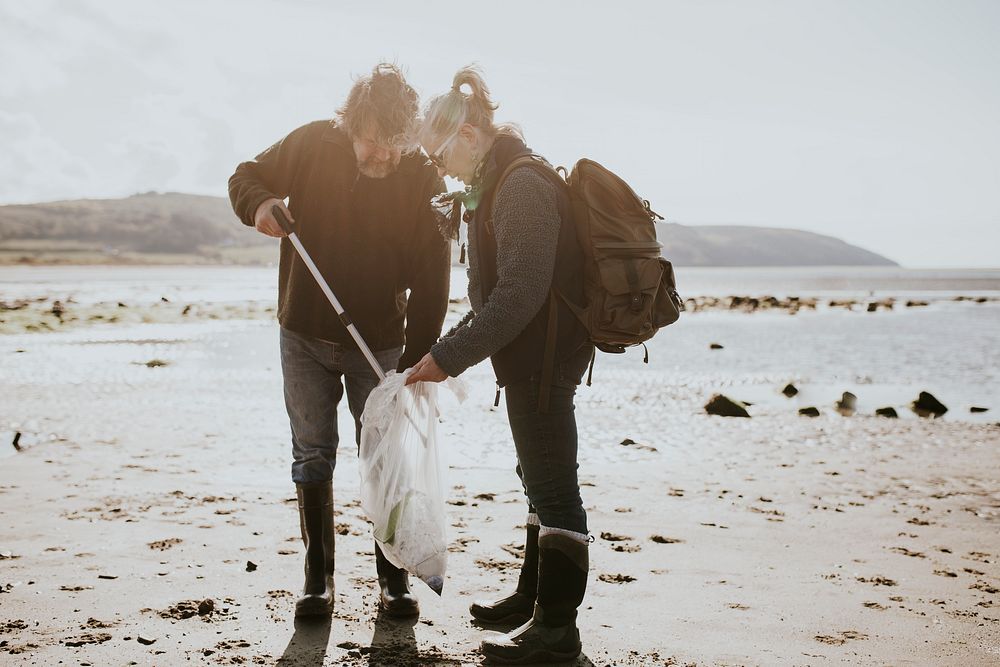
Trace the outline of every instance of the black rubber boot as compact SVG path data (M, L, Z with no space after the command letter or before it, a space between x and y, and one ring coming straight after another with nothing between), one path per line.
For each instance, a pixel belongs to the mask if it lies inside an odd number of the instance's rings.
M480 649L490 662L499 664L556 663L574 660L580 653L582 647L576 623L577 609L584 599L589 566L589 545L567 535L550 533L539 538L539 570L538 593L533 615L528 622L507 634L484 639Z
M332 481L313 483L297 484L297 491L300 527L305 548L305 561L304 565L305 581L302 595L296 602L296 616L328 615L332 613L334 593L334 551L335 539L333 494Z
M389 562L376 541L375 546L376 564L380 594L380 607L391 617L411 617L419 614L419 604L417 598L410 592L408 573Z
M532 616L537 593L539 565L538 560L538 544L539 526L528 524L526 528L524 558L515 592L508 596L494 601L475 601L470 607L470 613L476 619L484 623L501 624L522 624Z

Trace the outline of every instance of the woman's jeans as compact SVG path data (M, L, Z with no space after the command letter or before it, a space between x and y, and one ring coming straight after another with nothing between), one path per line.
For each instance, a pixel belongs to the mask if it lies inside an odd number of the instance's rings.
M308 337L280 328L280 346L285 402L291 428L293 461L291 471L294 483L326 482L333 478L339 436L337 420L337 408L346 388L349 408L355 422L356 442L360 445L361 417L367 398L380 381L361 351L341 344ZM377 361L384 371L396 369L403 347L374 352Z
M586 344L563 362L556 365L547 413L539 413L540 372L533 377L507 385L505 391L507 411L518 460L517 471L528 499L529 513L536 514L542 526L587 534L587 519L580 494L577 473L578 436L574 410L575 393L593 354L593 346Z

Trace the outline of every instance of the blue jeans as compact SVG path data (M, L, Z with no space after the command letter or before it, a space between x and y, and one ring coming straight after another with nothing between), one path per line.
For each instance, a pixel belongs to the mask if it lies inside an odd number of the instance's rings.
M576 390L590 362L593 347L587 343L562 363L556 365L547 413L539 413L540 373L533 377L507 385L505 391L507 412L518 460L516 471L521 480L529 503L528 512L537 514L541 526L562 529L584 534L588 532L586 515L580 494L577 473L577 458L578 440L574 400Z
M280 347L286 409L290 420L293 462L290 470L295 483L323 482L333 479L339 435L337 420L337 408L346 388L349 408L355 422L356 442L360 444L361 425L360 420L366 400L379 381L377 376L362 353L344 345L308 337L280 328ZM373 352L383 371L395 370L403 347Z

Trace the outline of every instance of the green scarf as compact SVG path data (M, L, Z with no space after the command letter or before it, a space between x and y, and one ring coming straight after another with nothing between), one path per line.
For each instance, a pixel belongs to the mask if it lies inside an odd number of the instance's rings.
M472 183L462 190L437 195L432 200L432 206L449 221L446 235L450 238L457 240L459 236L459 226L463 218L462 213L463 208L469 212L475 211L482 202L484 194L490 191L499 177L495 157L495 142L494 146L478 165Z

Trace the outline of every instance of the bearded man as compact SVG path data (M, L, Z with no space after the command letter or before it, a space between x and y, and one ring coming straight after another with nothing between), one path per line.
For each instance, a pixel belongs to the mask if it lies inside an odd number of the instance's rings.
M449 246L429 201L445 187L435 168L415 149L412 137L418 109L418 96L395 65L383 63L355 82L346 100L333 119L312 122L297 129L250 161L240 164L228 182L232 208L243 223L268 236L285 236L272 213L272 206L281 208L384 371L407 369L424 356L439 336L447 307L450 269ZM283 238L280 249L278 315L285 404L291 427L292 477L297 489L300 526L305 548L305 584L296 606L296 616L323 615L332 612L334 588L334 541L333 478L338 440L337 407L345 392L355 424L356 442L360 445L360 419L367 397L379 380L290 242ZM392 616L418 615L418 602L409 589L408 573L388 562L376 542L374 547L382 608Z

